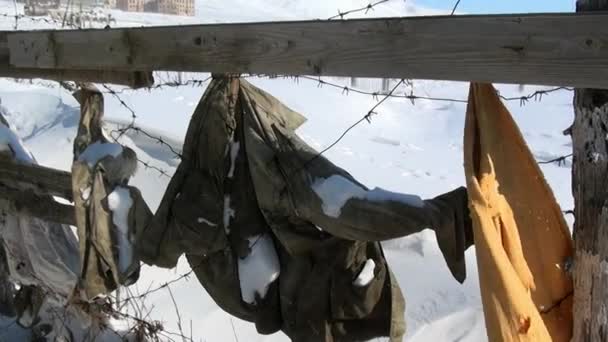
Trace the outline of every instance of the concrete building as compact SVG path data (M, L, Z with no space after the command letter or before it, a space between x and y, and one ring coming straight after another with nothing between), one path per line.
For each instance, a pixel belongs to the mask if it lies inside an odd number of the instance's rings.
M116 0L116 8L123 11L134 12L143 12L144 10L144 0Z
M195 11L194 0L155 0L157 3L157 11L158 13L178 15L187 16L195 16Z

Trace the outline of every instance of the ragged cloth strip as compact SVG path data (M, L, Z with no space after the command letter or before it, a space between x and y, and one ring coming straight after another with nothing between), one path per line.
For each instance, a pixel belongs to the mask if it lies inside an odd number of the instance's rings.
M471 87L465 125L464 146L465 173L469 195L469 203L473 224L482 299L488 337L490 341L549 341L564 342L569 341L572 334L572 280L565 271L564 264L573 251L572 240L562 213L552 193L510 113L500 100L492 85L472 83Z

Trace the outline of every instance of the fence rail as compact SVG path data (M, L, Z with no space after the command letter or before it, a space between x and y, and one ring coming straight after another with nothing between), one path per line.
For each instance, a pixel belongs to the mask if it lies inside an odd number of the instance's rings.
M12 67L21 68L75 70L150 71L154 70L229 73L308 75L426 79L608 88L608 24L608 13L592 14L552 14L516 15L448 16L371 19L230 24L85 30L7 32L6 50Z

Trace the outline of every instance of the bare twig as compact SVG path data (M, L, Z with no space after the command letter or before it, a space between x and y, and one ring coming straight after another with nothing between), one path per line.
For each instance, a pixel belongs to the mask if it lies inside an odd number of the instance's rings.
M187 342L183 331L182 325L182 321L181 316L177 303L171 290L170 286L168 286L166 287L170 295L170 297L174 305L174 307L178 320L177 322L178 328L182 336L182 338L183 342Z
M235 341L238 342L239 342L238 336L234 325L232 317L230 317L230 321L234 337Z

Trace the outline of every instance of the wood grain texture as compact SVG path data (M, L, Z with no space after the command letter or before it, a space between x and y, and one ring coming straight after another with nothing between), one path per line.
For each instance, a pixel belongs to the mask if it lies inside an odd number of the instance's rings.
M26 68L116 70L160 70L229 73L278 74L431 79L556 85L585 87L608 88L608 17L608 13L592 14L557 14L427 17L321 21L201 25L193 26L64 31L7 32L7 46L12 66Z
M608 341L608 181L606 177L608 170L608 91L596 89L576 89L574 101L575 120L571 130L573 146L573 162L572 177L575 208L574 241L575 241L574 284L575 288L573 309L574 327L572 342ZM608 11L608 0L578 0L577 11ZM592 35L602 27L588 28Z
M46 221L75 226L76 222L74 206L56 202L51 196L40 196L31 191L17 190L0 184L0 198L6 199L13 203L17 211L23 214L38 218Z
M37 165L20 163L15 162L9 158L4 157L0 157L0 183L15 189L31 190L40 195L51 195L61 197L71 201L72 198L72 190L71 177L70 173Z
M32 79L36 78L57 81L92 82L97 83L105 83L128 86L134 88L146 87L153 84L154 80L151 72L139 71L122 71L100 70L92 70L84 69L74 70L27 68L17 68L10 65L9 60L9 51L7 47L7 32L0 32L0 77L4 77L22 79Z

